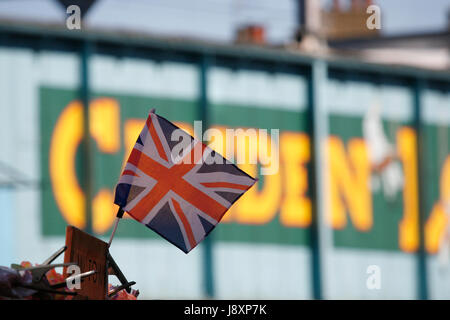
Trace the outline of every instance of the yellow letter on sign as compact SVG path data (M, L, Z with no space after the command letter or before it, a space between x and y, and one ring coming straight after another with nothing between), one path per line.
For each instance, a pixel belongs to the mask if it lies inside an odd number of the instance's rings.
M282 203L280 214L280 222L284 225L290 227L299 227L303 228L309 226L311 222L311 200L305 196L308 188L308 177L305 165L310 161L310 147L309 138L305 133L285 132L281 134L281 141L280 145L281 151L282 167L284 186L284 197Z
M261 191L255 186L242 196L239 202L237 202L231 214L234 221L244 224L264 224L270 222L275 216L277 212L281 197L281 179L278 171L274 174L262 176L263 181L259 180L258 184L264 183ZM236 152L248 155L246 163L238 165L240 168L252 176L257 176L257 164L249 163L249 160L254 159L249 153L253 150L257 150L259 154L268 154L266 149L273 150L278 147L270 138L261 140L258 134L257 139L253 136L246 137L241 135L237 137L238 140ZM261 147L265 153L259 152ZM267 165L273 165L271 163Z
M447 156L442 169L440 181L440 199L433 207L432 211L425 225L425 242L426 248L429 253L435 253L438 251L440 242L447 226L448 229L448 212L445 211L449 209L450 204L450 156Z
M70 224L83 229L86 223L85 216L85 197L76 177L75 162L77 149L83 137L83 106L78 100L70 103L62 112L55 126L51 139L49 161L49 169L51 182L56 203L66 221ZM115 153L119 151L120 145L120 109L116 100L108 98L100 98L92 101L89 108L90 122L89 127L90 133L96 142L99 150L104 153ZM93 198L92 204L93 220L93 228L96 233L103 233L108 230L114 219L113 193L108 189L103 188Z
M418 248L419 242L418 232L419 224L418 218L419 218L418 204L417 161L416 139L416 135L413 129L404 127L397 132L397 150L403 164L403 169L405 180L403 194L404 211L403 218L399 225L399 246L403 251L412 252Z
M328 141L329 153L329 173L330 177L329 182L330 186L331 212L331 224L333 228L340 229L344 228L347 222L346 213L347 208L352 222L356 229L360 231L367 231L372 227L373 221L372 196L369 188L370 168L366 146L364 140L359 138L354 138L349 141L348 146L348 158L346 154L343 142L337 136L331 136Z
M75 164L75 158L78 147L83 137L83 110L82 105L79 101L75 101L68 104L59 117L52 134L49 155L49 169L53 192L56 203L67 223L83 229L86 223L85 218L85 197L76 177Z
M113 154L118 152L120 148L120 107L118 103L115 99L107 98L99 98L92 101L89 108L90 116L90 123L89 125L90 133L96 142L99 150L103 153ZM115 218L114 214L117 209L113 202L114 201L112 191L106 188L102 188L92 199L92 211L93 219L92 223L94 232L101 234L107 231L111 226Z

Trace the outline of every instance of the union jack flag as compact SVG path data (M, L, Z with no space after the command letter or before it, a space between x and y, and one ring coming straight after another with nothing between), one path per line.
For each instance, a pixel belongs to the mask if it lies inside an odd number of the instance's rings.
M164 118L150 111L145 125L139 136L126 164L115 190L115 203L135 219L150 228L186 253L191 250L208 235L221 219L230 206L257 181L232 163Z

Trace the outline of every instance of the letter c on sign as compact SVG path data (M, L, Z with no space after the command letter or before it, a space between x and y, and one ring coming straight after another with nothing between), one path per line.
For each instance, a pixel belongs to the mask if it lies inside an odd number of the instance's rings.
M83 138L83 108L80 101L72 101L65 107L58 119L51 138L49 160L49 169L54 197L57 205L67 223L83 229L86 225L85 208L85 196L78 182L75 167L77 149ZM89 132L96 142L99 150L104 153L117 153L120 148L120 109L116 100L108 98L100 98L92 101L89 108L90 118ZM94 197L92 202L93 220L93 228L96 233L103 233L108 230L114 219L113 193L107 189L101 189Z

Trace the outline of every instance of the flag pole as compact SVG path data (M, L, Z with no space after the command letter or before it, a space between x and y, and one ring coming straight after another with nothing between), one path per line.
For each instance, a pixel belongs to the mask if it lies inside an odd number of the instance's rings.
M123 207L119 207L116 217L113 230L108 243L108 250L111 245L113 239L118 226L118 224L121 218L123 217L124 211L122 208ZM150 113L155 113L155 108L152 108L150 111Z
M122 208L123 207L119 207L116 217L114 227L108 243L108 250L111 245L113 239L119 222L122 217L123 217L124 211Z

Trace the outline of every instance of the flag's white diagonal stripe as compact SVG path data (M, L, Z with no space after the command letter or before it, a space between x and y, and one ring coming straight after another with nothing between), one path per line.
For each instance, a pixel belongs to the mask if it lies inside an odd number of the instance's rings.
M254 183L253 179L247 176L236 175L225 172L212 172L208 173L196 173L196 180L203 183L204 182L225 182L250 186Z
M138 143L135 144L134 148L142 152L149 157L161 164L167 167L171 167L170 166L165 159L161 158L156 147L156 143L153 139L149 131L147 124L146 123L143 129L140 134L141 142L142 140L143 145L142 145Z
M141 223L146 224L147 224L153 220L153 219L161 208L170 200L170 192L169 192L152 208L142 220Z
M188 251L192 248L191 247L188 236L187 237L187 232L184 227L184 225L176 210L175 209L173 204L171 200L170 199L169 204L170 208L178 224L184 240L185 246ZM189 224L189 219L188 222Z
M220 191L233 193L238 194L242 194L242 193L246 192L246 190L236 189L220 187L216 188L215 186L214 188L210 188L213 192Z
M167 142L164 134L160 126L160 124L158 120L158 118L155 114L151 114L152 123L154 127L165 153L169 163L172 164L171 153L170 148Z
M205 234L202 223L198 217L198 210L188 202L176 194L174 194L174 198L180 205L180 206L184 213L191 227L195 240L197 243L203 240Z
M120 178L119 183L123 183L130 184L140 187L148 187L148 183L146 180L139 177L128 175L124 175Z
M199 183L196 177L196 174L194 170L192 170L186 174L183 178L189 183L196 188L201 192L205 193L208 196L213 199L220 204L228 209L231 205L231 203L226 200L213 192L213 190L204 186Z

